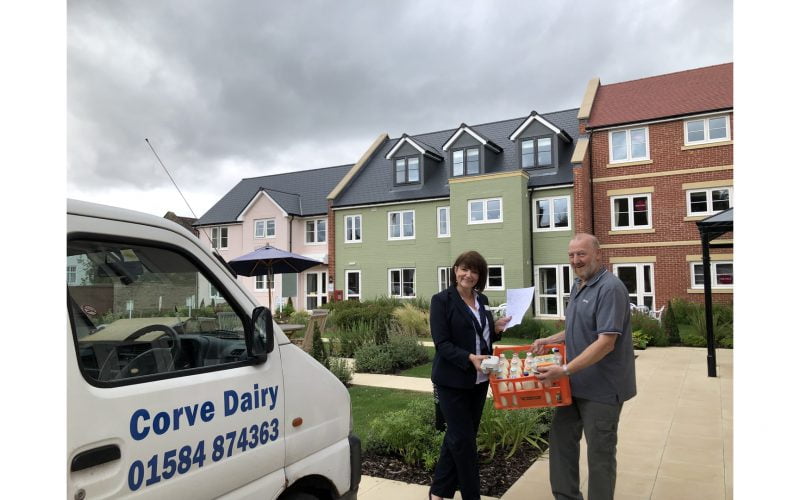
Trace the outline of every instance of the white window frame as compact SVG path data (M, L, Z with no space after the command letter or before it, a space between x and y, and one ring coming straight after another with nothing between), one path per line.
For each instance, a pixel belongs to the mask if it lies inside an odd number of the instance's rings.
M306 245L321 245L326 243L328 234L327 227L327 218L319 218L317 219L310 219L305 221L304 228L304 237ZM325 239L319 242L318 238L319 228L320 224L325 225ZM307 228L309 222L314 223L313 241L309 241L308 238L309 234Z
M649 127L646 126L642 127L633 127L625 129L621 129L609 130L608 134L609 154L609 163L622 163L638 161L646 161L650 159L649 138ZM631 131L643 129L645 133L645 155L640 157L632 157ZM613 154L613 135L620 132L625 132L626 142L626 157L622 159L614 159Z
M229 239L228 232L228 227L224 226L211 227L211 235L212 247L217 250L228 249L228 240ZM224 230L224 241L225 245L222 247L222 242L223 238L222 233Z
M653 307L656 303L656 297L655 292L656 288L655 277L655 262L640 262L638 263L621 263L613 264L613 274L619 278L618 271L619 267L634 267L636 270L636 284L637 282L636 304L643 305L646 297L651 297ZM650 271L650 280L651 292L646 292L645 290L644 267L649 265Z
M450 287L452 283L450 274L451 268L449 267L437 267L437 285L440 292L445 289ZM443 288L443 281L445 286Z
M570 289L574 280L574 274L572 268L567 264L554 264L550 265L544 265L534 266L534 272L536 291L536 317L564 318L568 301L570 296ZM556 275L556 294L549 294L539 286L540 284L539 274L541 269L555 269ZM554 297L557 302L556 314L545 314L541 312L543 309L540 299ZM563 275L565 268L568 273L568 280L565 284L563 281Z
M572 219L572 214L571 195L563 195L559 196L536 198L533 201L532 214L534 222L534 232L566 231L572 229L571 223ZM555 201L560 199L566 199L567 203L567 226L561 227L555 227L554 208ZM550 223L549 227L543 228L538 228L538 216L537 203L541 201L542 202L547 201L549 206L550 219Z
M733 267L733 263L732 259L727 261L710 261L710 276L712 284L712 290L721 289L732 289L734 286L734 282L730 284L717 284L717 266L720 264L729 264ZM692 289L704 289L704 285L695 281L697 276L694 272L694 266L701 266L701 276L702 274L702 261L691 261L689 265L690 280ZM735 277L731 280L735 281Z
M356 299L359 301L361 300L362 292L362 285L361 270L345 270L344 292L344 296L345 300ZM354 274L358 276L358 294L349 294L349 275Z
M441 207L437 207L437 218L436 222L437 232L437 237L442 238L451 236L450 211L450 206L443 206ZM446 232L442 232L441 230L442 214L444 213L446 228Z
M506 285L505 280L504 265L487 265L487 275L486 286L485 290L490 291L505 290ZM498 286L491 286L489 280L489 272L493 269L500 269L500 276L501 284Z
M259 291L267 291L271 289L274 290L274 275L272 276L272 280L269 280L267 275L258 275L254 277L254 290Z
M713 204L712 195L713 191L722 190L727 190L728 192L729 208L733 206L733 186L721 186L719 187L714 187L699 189L686 190L686 204L687 216L703 216L712 215L720 212L723 210L715 210L712 208ZM704 192L706 195L706 211L692 211L691 200L691 194L699 192Z
M223 297L215 286L214 284L209 282L209 296L211 299L218 300L223 299Z
M415 239L416 229L416 223L415 210L411 210L391 211L387 213L387 239L392 241L399 240L411 240ZM412 234L406 237L403 233L403 215L410 212L412 216ZM392 237L392 233L391 231L392 227L391 220L392 214L398 214L400 227L400 237Z
M610 196L610 203L612 230L617 231L652 229L653 214L653 210L651 193L638 193L636 194L632 194L616 196ZM633 222L634 217L633 206L633 198L646 197L648 210L647 209L648 220L647 225L634 225ZM630 209L629 226L620 226L616 225L615 200L624 198L628 199Z
M692 145L705 144L728 141L730 140L730 117L729 113L724 115L718 115L699 118L688 119L684 120L684 145L688 146ZM710 134L710 119L725 118L725 136L720 138L712 139L709 138ZM689 140L689 123L699 122L703 121L703 139L692 141Z
M361 243L363 235L363 219L361 214L354 214L345 216L344 221L345 236L344 243ZM355 234L356 220L358 221L359 236L358 239L354 239ZM348 222L352 220L352 232L348 227Z
M478 224L486 224L503 223L503 197L493 197L495 198L478 199L468 200L467 205L467 220L469 225ZM500 211L499 219L488 220L487 217L488 212L487 207L489 201L499 201ZM479 220L473 220L471 207L473 203L482 203L481 215L483 217Z
M77 265L68 265L66 270L67 274L67 285L73 285L77 283Z
M416 268L392 268L388 269L387 284L388 296L398 298L416 298ZM405 282L403 280L403 271L407 271L405 270L410 270L414 271L414 277L412 283L413 295L403 295L404 286ZM392 272L398 272L400 276L399 285L400 283L400 295L392 295Z
M275 238L276 235L275 218L266 218L254 220L254 238L257 239L271 238ZM259 225L262 225L262 234L259 234ZM272 229L272 234L270 234L269 228L271 223Z

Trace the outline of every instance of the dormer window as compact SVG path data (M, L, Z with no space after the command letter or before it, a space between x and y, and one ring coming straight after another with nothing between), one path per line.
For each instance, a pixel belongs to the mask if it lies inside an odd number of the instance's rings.
M452 153L452 163L453 169L452 176L474 175L480 173L480 153L478 147L454 150Z
M522 168L547 167L552 166L553 162L552 155L552 137L540 137L538 138L530 138L521 140L521 150Z
M419 156L413 156L411 157L401 158L395 159L395 184L407 184L420 183Z

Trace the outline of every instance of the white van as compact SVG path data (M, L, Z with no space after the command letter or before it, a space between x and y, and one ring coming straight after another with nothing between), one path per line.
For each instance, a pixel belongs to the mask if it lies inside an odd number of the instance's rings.
M288 340L270 314L239 284L226 264L189 231L166 219L117 208L70 200L67 211L67 296L68 362L67 495L69 499L146 498L356 499L360 476L360 441L353 435L349 394L343 384L324 367Z

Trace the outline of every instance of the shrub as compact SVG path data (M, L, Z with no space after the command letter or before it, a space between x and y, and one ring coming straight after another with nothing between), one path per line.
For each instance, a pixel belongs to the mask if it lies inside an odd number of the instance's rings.
M414 337L430 337L429 313L409 303L405 303L400 307L396 308L392 313L394 319L391 330L395 333Z
M335 351L338 356L350 358L354 356L355 352L364 345L374 343L374 334L375 328L374 324L366 322L358 322L350 327L338 330L331 335L331 346Z
M632 333L632 337L634 349L644 350L648 344L652 339L646 334L640 330L637 330Z
M430 360L427 350L414 337L400 336L391 336L388 345L392 361L392 370L404 369L426 363Z
M374 327L375 344L382 344L388 342L388 331L392 318L392 312L395 307L389 303L383 302L379 303L377 302L365 302L359 303L355 306L344 307L335 310L329 321L339 330L351 328L358 323L372 323Z
M301 324L306 325L311 314L307 311L295 311L288 316L290 321L296 324Z
M432 470L436 463L445 433L434 429L434 421L435 417L433 399L428 399L411 401L406 408L387 414L375 419L371 423L371 429L365 441L369 445L370 451L386 454L398 454L406 464L420 465L426 470Z
M508 329L504 333L505 336L535 340L535 339L549 336L559 331L557 322L533 318L525 316L520 324Z
M282 315L286 317L291 317L291 316L295 311L294 306L293 308L292 298L288 297L287 303L284 306L282 310Z
M729 306L714 306L712 309L712 324L715 342L720 347L733 347L733 334L732 311ZM702 338L705 346L706 344L707 335L705 310L701 309L694 312L690 318L690 324L694 329L697 335Z
M683 324L691 324L691 317L694 313L696 311L704 309L702 305L679 298L670 300L671 307L673 308L676 323Z
M358 349L354 354L355 362L355 368L357 372L376 373L391 373L393 370L393 362L392 355L387 345L383 345L367 344Z
M328 369L346 386L348 386L352 380L353 376L353 371L346 359L340 358L329 358Z
M692 347L706 347L707 342L705 338L694 334L688 334L682 337L682 341L684 345Z
M319 325L315 323L314 325L312 347L312 357L322 364L323 366L328 367L328 353L325 344L322 340L321 331L320 333Z
M666 333L658 321L648 316L646 316L641 319L640 326L641 332L651 339L648 344L660 347L664 347L669 345L669 341Z
M678 324L671 301L669 301L664 312L662 319L662 325L666 333L669 344L673 345L681 343Z
M487 401L480 424L477 437L477 445L479 450L487 452L489 462L493 459L497 451L502 450L506 452L506 458L512 457L523 442L527 442L532 446L541 450L546 441L542 436L549 431L549 425L552 420L553 408L524 409L512 411L495 409L491 401Z

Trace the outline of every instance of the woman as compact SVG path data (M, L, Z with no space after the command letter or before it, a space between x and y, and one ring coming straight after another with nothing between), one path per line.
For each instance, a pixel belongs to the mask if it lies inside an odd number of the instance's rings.
M476 251L466 251L457 258L451 272L452 286L432 297L430 311L431 334L436 347L431 378L437 390L440 408L446 423L445 435L429 495L430 499L452 498L458 488L463 500L476 500L480 498L476 436L488 388L488 376L480 371L480 362L491 354L492 342L498 340L510 317L501 318L495 322L487 309L488 299L481 293L486 285L488 270L487 261Z

